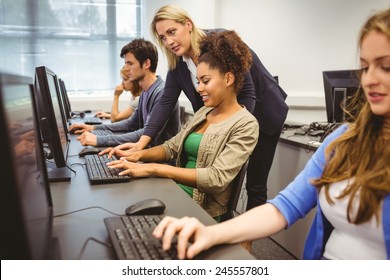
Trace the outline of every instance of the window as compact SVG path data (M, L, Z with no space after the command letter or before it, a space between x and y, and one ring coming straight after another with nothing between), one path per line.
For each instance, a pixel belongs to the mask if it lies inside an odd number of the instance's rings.
M71 0L67 1L59 0L0 0L0 70L32 77L37 66L46 66L51 69L65 81L68 92L75 93L109 89L110 91L120 80L120 69L124 62L119 56L122 47L136 37L141 37L140 0Z

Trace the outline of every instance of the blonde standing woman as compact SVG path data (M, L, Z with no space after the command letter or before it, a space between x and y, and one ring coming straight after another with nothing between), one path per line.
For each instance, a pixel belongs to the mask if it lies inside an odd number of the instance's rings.
M155 228L154 235L163 240L163 249L169 249L173 235L178 234L178 255L180 259L193 257L203 250L222 243L233 243L267 237L289 227L299 219L304 217L312 208L317 207L317 212L306 241L303 259L390 259L390 9L377 13L368 19L361 29L359 40L361 75L361 84L365 100L355 120L342 126L327 138L312 157L302 172L281 193L264 205L260 206L224 223L206 227L194 218L177 219L172 217L167 217Z

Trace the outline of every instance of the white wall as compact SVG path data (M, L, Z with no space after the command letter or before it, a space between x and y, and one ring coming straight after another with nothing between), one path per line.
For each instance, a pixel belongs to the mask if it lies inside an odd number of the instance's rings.
M195 0L143 0L143 19L142 23L143 37L154 42L150 33L150 23L155 12L163 5L172 4L182 7L190 14L196 25L202 28L208 28L221 27L237 31L243 39L258 55L264 64L273 75L278 75L280 83L288 95L287 102L290 108L288 119L305 122L309 121L326 121L322 75L322 71L328 70L349 69L358 67L357 39L359 30L362 24L373 11L390 7L390 0ZM160 50L159 63L157 73L165 79L167 67L165 56ZM101 109L110 111L110 101L103 104L95 104ZM190 107L189 101L185 97L180 99L182 105ZM86 105L78 104L81 108Z
M373 11L390 7L390 0L239 0L180 0L167 1L161 0L144 0L145 6L144 36L150 39L149 25L156 10L167 3L181 6L192 16L195 23L202 28L222 27L236 30L252 49L256 51L262 61L271 73L279 76L280 83L290 97L311 97L323 99L323 92L322 71L354 68L358 67L357 38L360 27L366 19ZM166 69L166 63L161 55L159 71L165 77ZM305 102L305 99L299 98L300 102Z

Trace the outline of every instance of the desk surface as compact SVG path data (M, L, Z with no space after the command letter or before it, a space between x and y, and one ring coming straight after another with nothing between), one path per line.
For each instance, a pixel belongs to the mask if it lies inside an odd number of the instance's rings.
M321 137L317 136L301 135L296 135L295 132L296 128L291 128L282 131L279 141L288 144L294 145L311 151L315 151L318 147L311 144L309 143L311 142L317 142L319 141Z
M163 200L167 207L164 214L176 217L191 216L197 217L200 221L207 225L214 224L214 220L197 204L170 179L154 178L133 179L129 182L112 184L90 185L84 165L84 159L77 156L82 147L79 142L75 139L76 135L71 135L71 141L68 156L68 165L76 172L72 177L70 182L59 182L51 183L51 190L54 208L54 216L89 207L98 206L118 214L124 214L125 208L140 200L148 198L157 198ZM54 218L53 227L53 236L58 239L61 259L77 259L84 243L90 237L109 243L110 242L103 219L113 215L101 209L90 209L63 216ZM254 257L237 244L219 246L202 253L198 258L207 259L254 259ZM112 249L98 243L89 241L80 259L116 259L115 253Z

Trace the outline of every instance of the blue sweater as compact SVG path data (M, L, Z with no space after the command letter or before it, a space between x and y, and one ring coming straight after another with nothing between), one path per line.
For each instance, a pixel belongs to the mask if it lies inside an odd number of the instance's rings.
M313 208L317 206L317 212L306 240L303 256L303 259L320 259L324 252L326 241L329 237L333 229L332 225L328 221L324 216L319 205L317 189L310 182L311 180L320 177L323 171L325 163L325 150L328 145L347 130L347 125L343 125L326 138L322 145L318 148L301 173L283 190L273 199L272 198L269 202L279 209L287 221L289 227L300 218L302 218ZM386 247L387 259L390 259L390 195L388 194L384 200L382 212L382 222Z
M94 129L101 130L107 130L124 134L119 134L104 136L97 136L97 146L103 147L104 146L114 146L128 142L133 143L139 140L148 124L150 116L157 108L158 101L162 95L165 84L159 75L157 79L144 94L143 91L139 100L138 107L130 117L130 118L117 122L108 124L96 125ZM168 120L166 126L162 126L150 146L160 145L178 133L180 126L180 115L178 102L173 103L173 107L168 116ZM144 105L146 110L142 110Z

